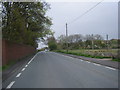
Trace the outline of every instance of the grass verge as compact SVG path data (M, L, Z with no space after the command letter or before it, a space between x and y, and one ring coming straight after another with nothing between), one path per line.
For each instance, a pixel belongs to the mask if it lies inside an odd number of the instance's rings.
M60 50L58 50L54 52L58 52L62 53L75 55L79 56L83 56L93 58L103 59L106 58L110 58L112 57L107 57L103 56L105 57L99 56L94 56L86 54L75 52L69 52L71 51L68 52Z
M0 70L4 70L3 71L7 69L16 63L18 61L12 61L10 62L6 65L2 66Z
M120 62L120 59L112 59L112 61L115 61Z

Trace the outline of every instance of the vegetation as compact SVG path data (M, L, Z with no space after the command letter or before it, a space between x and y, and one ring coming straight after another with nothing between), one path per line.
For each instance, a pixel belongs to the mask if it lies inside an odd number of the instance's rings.
M45 37L52 34L51 29L50 31L50 27L52 24L51 19L47 16L46 15L47 10L50 9L50 5L45 2L3 2L2 5L3 8L2 13L3 18L2 19L2 26L3 38L7 40L24 44L30 45L36 47L37 47L37 43L40 39L44 39L44 37Z
M120 62L120 59L112 59L112 61L116 61Z
M109 59L112 59L112 61L117 61L120 62L120 58L118 56L120 56L117 54L117 50L114 50L114 49L113 50L109 50L109 51L108 50L90 50L90 53L88 53L89 50L70 50L68 52L66 50L57 50L55 52L65 53L65 54L72 54L72 55L77 55L77 56L85 56L85 57L90 57L90 58L98 58L99 59L109 58ZM112 53L112 54L115 54L116 52L117 56L113 57L112 56L107 54L107 53ZM99 54L98 53L101 53L102 52L102 53L106 53L105 56L103 56ZM97 54L96 54L97 53Z
M93 58L97 58L101 59L106 58L113 58L110 56L105 56L98 54L99 51L97 50L98 51L94 50L96 51L93 50L89 52L87 51L89 50L69 50L68 52L65 50L57 50L57 52L66 53L67 54L71 54L79 56L83 56ZM97 52L97 55L96 53Z
M48 43L48 46L51 51L54 50L58 49L57 48L57 44L56 41L54 37L51 37L47 39Z
M7 69L16 63L18 61L12 61L10 62L6 65L2 66L1 70L6 70Z
M66 49L67 48L66 45L67 47L66 43L68 43L68 46L69 50L82 49L109 49L107 48L112 49L117 49L118 47L118 40L117 39L113 39L106 41L108 40L104 40L104 38L100 35L96 34L96 35L91 34L93 35L86 35L84 36L80 34L73 34L75 35L70 35L67 37L64 35L59 36L57 40L58 44L57 44L59 48L57 48L61 50L62 49Z
M80 34L73 34L75 35L70 35L67 37L64 35L62 35L59 37L58 38L56 42L57 42L57 50L55 51L63 53L76 55L81 56L89 57L94 58L113 58L115 60L119 60L120 58L118 54L118 50L119 52L118 47L119 49L118 43L118 39L104 40L104 38L100 35L99 34L93 35L94 34L90 35L86 35L84 36ZM65 50L68 48L68 52ZM68 44L68 47L67 46L66 44Z

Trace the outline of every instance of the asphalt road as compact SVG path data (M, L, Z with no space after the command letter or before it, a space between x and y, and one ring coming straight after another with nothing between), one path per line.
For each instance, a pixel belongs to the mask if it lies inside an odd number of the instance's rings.
M51 52L40 52L34 56L28 63L28 64L24 66L22 70L17 72L16 76L12 77L12 79L9 79L9 84L7 81L7 84L3 85L5 89L6 88L118 88L118 70L116 69L105 66L102 66L102 65L89 62L79 59L74 58L67 56L62 55L57 53Z

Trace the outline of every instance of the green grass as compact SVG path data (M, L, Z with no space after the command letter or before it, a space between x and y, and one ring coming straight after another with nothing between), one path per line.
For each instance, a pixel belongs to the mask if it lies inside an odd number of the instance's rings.
M67 53L66 50L58 50L55 52L59 52L69 54L80 56L83 56L93 58L103 59L106 58L110 58L112 57L104 56L99 56L93 55L95 56L85 53L87 50L69 50ZM93 51L92 49L91 51ZM95 51L96 51L96 50L95 49Z
M120 62L120 59L112 59L112 61L115 61Z
M2 71L2 67L0 67L0 71Z
M9 68L11 66L9 65L4 65L3 67L2 65L2 70L5 70Z
M8 64L1 67L1 71L2 69L3 71L7 69L16 63L18 61L12 61L8 63Z

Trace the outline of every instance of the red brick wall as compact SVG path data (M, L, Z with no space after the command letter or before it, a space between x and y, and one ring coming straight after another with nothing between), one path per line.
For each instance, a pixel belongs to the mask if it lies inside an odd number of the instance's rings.
M11 42L6 40L2 40L2 64L5 65L12 61L14 61L20 59L33 53L36 51L35 48L32 47L27 45L19 44Z

